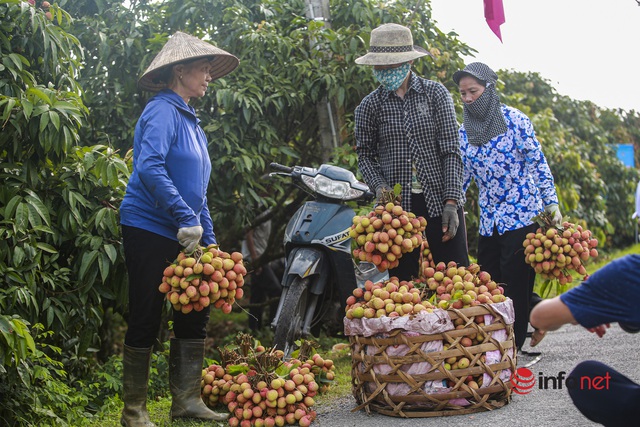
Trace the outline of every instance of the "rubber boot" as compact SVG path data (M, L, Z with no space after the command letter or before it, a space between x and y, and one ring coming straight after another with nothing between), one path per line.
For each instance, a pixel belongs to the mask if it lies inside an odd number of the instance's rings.
M135 348L124 345L123 358L123 397L124 407L120 421L121 425L127 427L157 427L150 420L146 407L149 373L150 360L153 347L147 348Z
M172 421L177 418L194 418L202 420L219 421L227 420L228 414L214 412L206 406L201 397L201 386L204 356L204 339L178 339L172 338L170 344L169 378L172 401L170 416Z

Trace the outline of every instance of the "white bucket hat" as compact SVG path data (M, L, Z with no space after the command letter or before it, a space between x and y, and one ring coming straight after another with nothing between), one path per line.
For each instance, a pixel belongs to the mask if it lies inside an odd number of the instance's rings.
M367 54L356 59L355 63L359 65L390 65L404 63L425 56L430 55L428 51L418 46L414 46L411 32L409 28L396 24L391 23L381 25L371 31L370 44L369 49Z
M208 43L188 34L178 31L169 39L153 60L138 82L138 87L145 90L156 92L166 88L166 82L159 80L163 68L182 62L199 58L212 57L211 79L214 80L222 77L234 70L239 64L238 58L231 54Z

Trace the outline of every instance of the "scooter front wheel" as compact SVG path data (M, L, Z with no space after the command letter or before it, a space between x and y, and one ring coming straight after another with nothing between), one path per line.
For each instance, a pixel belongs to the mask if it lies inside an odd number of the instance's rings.
M286 359L290 357L295 348L295 341L302 337L302 330L307 306L309 278L304 278L296 277L291 284L285 297L274 335L273 347L283 351Z

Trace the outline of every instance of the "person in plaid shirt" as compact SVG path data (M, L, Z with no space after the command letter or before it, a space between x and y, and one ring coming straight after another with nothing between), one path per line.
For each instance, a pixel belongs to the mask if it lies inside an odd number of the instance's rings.
M435 263L454 261L463 267L469 264L463 206L465 200L462 188L463 168L457 133L458 125L451 95L441 83L422 78L411 71L412 60L428 55L427 51L414 45L410 29L397 24L384 24L372 30L368 53L354 61L360 65L370 65L380 86L365 97L355 111L355 135L357 143L358 165L365 181L375 191L379 200L383 190L389 190L397 184L402 185L401 200L403 209L427 219L426 237ZM405 281L419 276L419 250L403 254L397 267L389 270L389 274Z

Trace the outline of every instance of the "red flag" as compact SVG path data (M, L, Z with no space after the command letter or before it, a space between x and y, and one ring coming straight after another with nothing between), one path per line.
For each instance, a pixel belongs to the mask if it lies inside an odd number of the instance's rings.
M505 23L505 18L502 0L484 0L484 10L485 18L490 28L502 42L502 39L500 29L501 24Z

